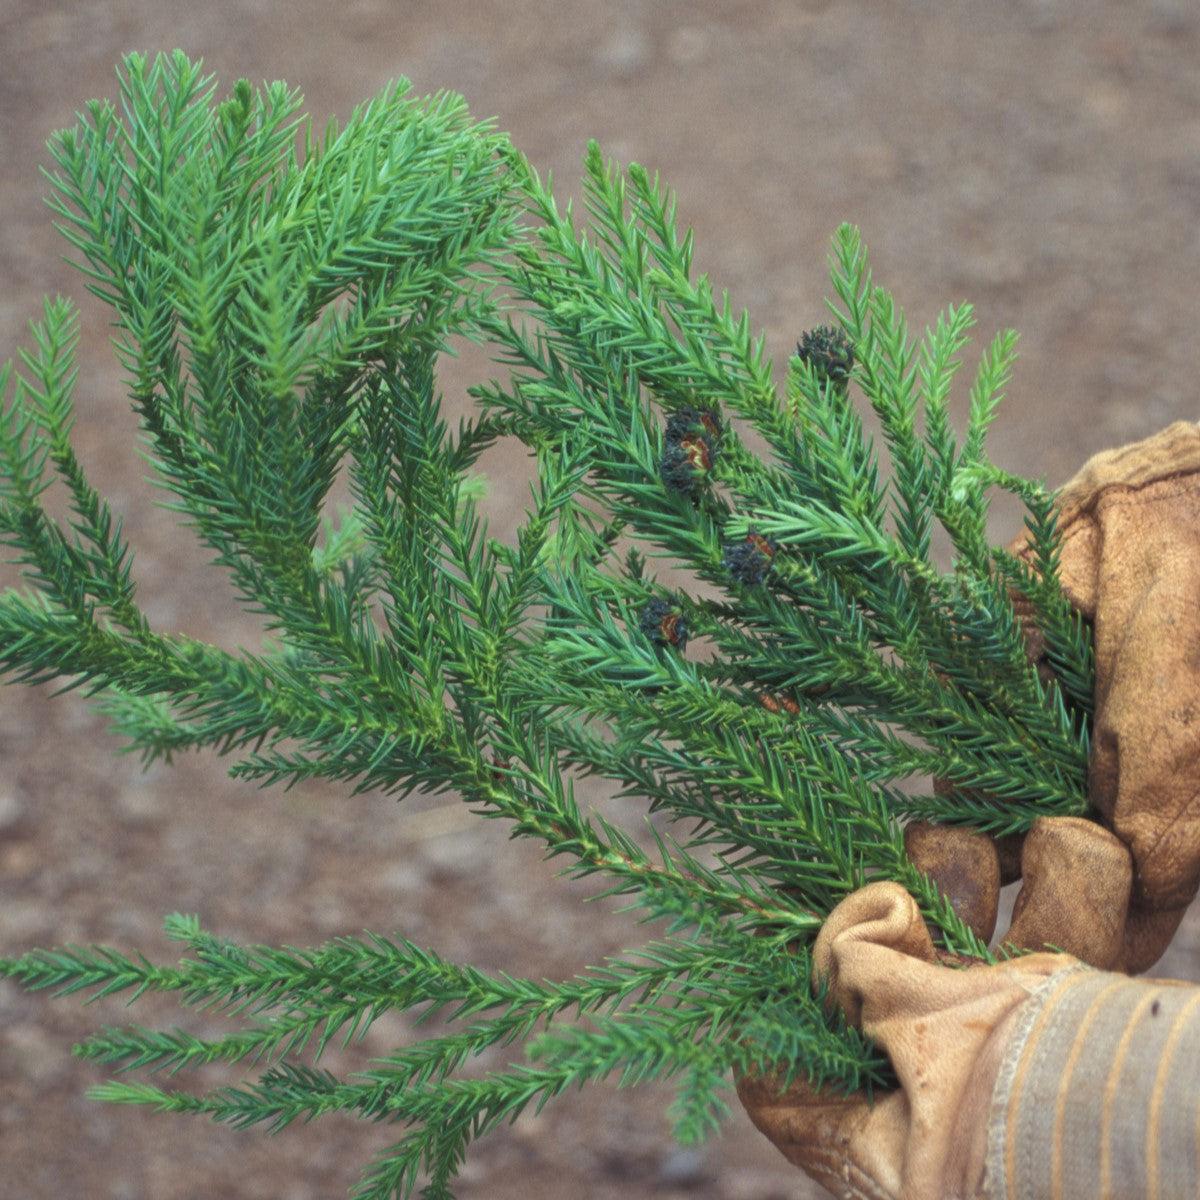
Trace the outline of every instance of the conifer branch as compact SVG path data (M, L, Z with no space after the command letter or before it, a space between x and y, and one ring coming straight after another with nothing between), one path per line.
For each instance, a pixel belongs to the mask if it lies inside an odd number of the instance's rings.
M969 305L949 306L920 340L872 273L858 230L842 225L830 251L833 324L803 331L781 387L749 320L694 269L693 235L680 231L674 197L640 165L621 169L588 146L581 224L516 150L449 93L416 100L400 82L317 138L293 89L239 82L222 101L200 66L180 54L125 59L118 103L96 101L51 141L51 208L90 290L115 311L117 350L159 484L264 628L261 647L235 654L152 628L136 602L130 544L71 449L78 316L67 300L48 301L17 364L0 367L0 537L31 589L0 594L0 668L13 680L86 688L128 747L150 760L206 747L237 756L231 774L264 785L322 778L395 795L454 791L481 816L499 819L667 933L640 949L560 983L490 975L394 937L341 938L311 950L234 945L177 916L167 926L188 953L171 968L105 948L70 947L0 959L0 977L58 996L175 993L185 1005L248 1024L223 1036L107 1026L76 1052L121 1074L220 1063L258 1067L257 1078L200 1095L121 1080L96 1088L99 1098L271 1129L339 1110L406 1127L359 1182L357 1197L446 1196L471 1140L588 1078L678 1078L677 1134L696 1140L720 1122L729 1072L770 1072L846 1089L887 1086L888 1064L814 989L808 946L830 909L869 878L893 878L911 891L946 951L987 960L990 952L904 854L903 822L914 817L1018 833L1044 815L1084 815L1093 669L1091 632L1061 592L1054 495L991 464L985 438L1013 369L1016 334L999 333L978 366L962 441L949 421L949 395L976 317ZM489 535L474 465L502 437L535 457L538 477L511 543ZM443 1015L451 1030L401 1047L345 1080L315 1065L333 1038L351 1046L387 1011ZM453 432L442 417L436 366L457 336L488 344L501 376L471 388L480 411ZM642 836L578 802L573 773L606 780L647 806ZM990 488L1012 491L1026 505L1029 548L1021 557L990 546L986 527ZM525 1044L535 1058L468 1076L472 1061ZM41 498L56 477L70 498L68 524L51 519ZM328 495L344 466L354 503L333 522ZM930 557L939 524L955 550L949 572ZM859 392L881 421L881 447L864 434ZM1026 650L1031 631L1044 642L1048 682ZM687 581L667 588L649 567L657 559Z

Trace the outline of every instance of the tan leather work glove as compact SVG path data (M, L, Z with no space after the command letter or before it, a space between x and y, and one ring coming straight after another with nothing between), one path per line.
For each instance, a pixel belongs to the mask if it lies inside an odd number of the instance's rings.
M1096 662L1095 708L1088 785L1090 801L1108 829L1095 822L1050 818L1037 823L1022 845L1005 838L999 844L966 830L915 824L907 831L906 846L915 863L938 881L964 917L986 941L993 934L1000 884L1025 877L1006 942L1033 950L1054 945L1096 966L1139 973L1162 955L1200 884L1200 425L1180 421L1148 439L1094 456L1058 493L1062 537L1061 578L1067 597L1093 625ZM1028 624L1031 656L1040 657L1040 635Z
M901 1087L871 1103L864 1095L835 1096L796 1083L782 1094L768 1077L739 1079L737 1091L753 1122L788 1159L838 1196L858 1200L1004 1200L1182 1199L1200 1195L1200 1164L1195 1145L1200 1090L1194 1083L1194 1061L1200 1049L1200 988L1171 981L1137 980L1088 968L1068 955L1036 954L996 965L953 969L936 963L932 941L915 901L897 884L880 881L849 896L831 913L814 946L814 975L829 981L831 998L888 1053Z

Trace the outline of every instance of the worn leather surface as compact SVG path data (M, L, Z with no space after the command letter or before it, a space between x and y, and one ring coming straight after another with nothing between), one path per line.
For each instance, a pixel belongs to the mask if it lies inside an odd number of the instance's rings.
M1092 970L1069 955L1032 954L997 965L956 969L940 964L916 902L894 882L879 882L854 893L833 911L814 946L814 977L828 983L830 998L889 1054L901 1086L872 1103L865 1095L835 1096L799 1083L783 1091L769 1078L742 1079L737 1088L752 1120L786 1157L839 1197L872 1200L1088 1200L1099 1195L1134 1200L1188 1200L1200 1193L1200 1161L1196 1154L1196 1093L1193 1064L1200 1049L1200 987L1174 980L1136 979L1125 974Z
M1060 491L1063 586L1075 607L1093 623L1097 671L1089 797L1099 820L1045 819L1022 840L992 840L968 830L915 825L906 830L906 847L914 861L939 881L959 910L984 938L993 934L999 889L1019 872L1024 882L1005 941L1028 949L1067 949L1071 955L1037 953L995 966L952 970L939 964L915 902L897 884L876 883L851 896L830 915L814 950L815 975L829 978L832 997L887 1051L902 1086L873 1104L864 1096L832 1097L797 1083L782 1094L769 1078L740 1079L737 1090L754 1123L789 1159L840 1197L879 1200L982 1196L996 1080L1024 1045L1020 1019L1055 988L1066 990L1084 962L1103 968L1140 972L1159 959L1200 884L1200 425L1181 421L1149 439L1093 457ZM1094 1062L1104 1047L1083 1042L1073 1061ZM1030 657L1041 655L1038 634L1029 629Z
M1104 843L1072 825L1050 830L1040 821L1021 851L1024 880L1017 920L1005 939L1025 948L1062 947L1097 966L1136 972L1147 969L1162 955L1200 884L1200 424L1179 421L1148 439L1094 456L1059 492L1062 583L1071 602L1093 624L1096 660L1095 712L1088 788L1094 810L1119 843ZM994 866L974 833L946 828L910 833L910 855L954 896L971 894L968 918L986 935ZM1012 846L1004 846L999 879L1011 874ZM972 886L963 882L964 862L981 872ZM1030 655L1040 655L1039 634L1030 627ZM1130 857L1127 869L1115 865L1122 846Z
M864 1095L830 1096L799 1082L782 1092L770 1078L742 1078L737 1091L754 1124L795 1164L839 1197L861 1200L942 1200L979 1195L986 1158L992 1093L1005 1055L1012 1018L1046 980L1080 968L1076 960L1063 955L1035 954L997 965L956 970L937 964L931 938L916 903L900 885L879 881L843 900L829 917L814 947L814 974L829 981L831 998L889 1054L901 1087L871 1103Z

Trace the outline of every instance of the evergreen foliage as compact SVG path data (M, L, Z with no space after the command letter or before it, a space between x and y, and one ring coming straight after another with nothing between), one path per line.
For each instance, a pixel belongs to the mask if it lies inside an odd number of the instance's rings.
M397 794L455 791L482 816L501 819L661 927L659 940L565 982L491 976L395 937L341 938L312 950L231 945L177 915L166 923L186 954L173 968L106 949L73 947L0 959L0 975L56 995L176 992L183 1003L242 1019L247 1027L215 1040L130 1026L97 1032L76 1053L110 1068L175 1073L204 1062L256 1065L254 1080L201 1095L118 1079L95 1089L99 1098L271 1129L341 1110L407 1127L367 1170L354 1195L445 1197L470 1140L586 1079L678 1077L677 1133L700 1139L719 1122L729 1072L770 1069L847 1089L887 1084L888 1064L810 988L808 944L832 906L872 877L897 879L915 895L949 952L989 954L903 852L902 823L913 814L1005 834L1043 815L1085 813L1091 637L1059 590L1053 497L989 463L984 440L1014 362L1015 334L1001 333L981 357L961 445L948 420L948 395L974 320L969 305L948 308L920 342L872 275L857 229L843 225L832 242L833 325L804 336L780 396L761 342L692 264L692 234L678 234L674 199L640 166L619 170L588 148L582 225L502 136L472 121L458 96L412 97L398 84L319 137L301 120L295 91L239 83L217 103L212 79L179 53L124 61L118 105L98 100L50 142L52 206L92 291L114 309L116 346L159 482L272 639L237 655L151 627L138 604L121 523L86 479L70 443L77 315L67 300L48 301L17 364L0 372L0 533L31 587L0 595L0 663L12 679L85 687L147 761L206 746L237 757L231 774L263 785L325 778ZM488 537L471 468L498 437L518 438L537 457L538 481L514 544ZM403 1047L347 1080L316 1067L327 1043L358 1039L384 1012L414 1010L449 1017L454 1031ZM451 431L439 415L436 362L454 335L488 341L506 372L474 389L479 415ZM661 816L647 842L576 802L573 775L598 775ZM1012 489L1029 507L1030 564L987 544L988 492ZM1028 596L1057 678L1043 683L1027 655L1010 588ZM527 1042L531 1060L478 1077L460 1070L485 1048ZM891 478L850 397L853 383L879 417ZM69 529L47 516L39 498L56 477L71 495ZM355 503L335 524L327 515L329 489L346 466ZM935 523L946 529L956 557L946 572L930 558ZM692 586L664 587L646 555L688 572ZM747 428L765 440L765 457L746 446ZM929 775L952 785L944 795L922 788Z

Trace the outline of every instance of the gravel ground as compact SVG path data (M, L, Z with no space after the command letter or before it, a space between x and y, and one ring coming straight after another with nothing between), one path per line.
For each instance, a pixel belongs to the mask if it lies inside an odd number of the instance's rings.
M428 3L394 0L194 2L0 0L0 347L9 355L45 292L72 295L84 308L77 449L131 535L142 599L158 629L184 631L228 647L256 644L259 632L147 484L107 339L106 316L65 266L42 199L43 140L89 97L114 94L113 65L125 50L185 48L228 82L283 77L303 89L320 124L404 73L423 91L456 88L571 190L587 138L660 170L677 190L704 269L746 307L780 361L802 329L822 319L827 240L841 219L861 225L877 271L921 330L947 301L973 300L983 336L1009 324L1022 331L1022 358L992 446L1001 464L1060 483L1089 453L1195 416L1200 347L1192 332L1200 251L1200 12L1185 0L1151 3L870 4L792 0ZM532 848L508 843L500 825L463 819L453 802L405 803L312 786L285 794L236 786L211 754L143 774L77 696L7 688L0 695L0 954L53 943L98 941L168 957L161 916L180 909L229 937L305 945L362 928L393 931L486 967L556 977L638 942L629 921L558 881ZM269 1138L89 1103L83 1092L101 1073L71 1060L70 1044L100 1024L128 1019L120 1004L53 1003L0 986L0 1193L15 1200L74 1197L120 1200L305 1200L343 1195L390 1131L330 1120ZM706 1148L684 1152L670 1143L663 1090L588 1089L485 1140L473 1152L459 1195L497 1200L650 1196L769 1200L815 1195L738 1114ZM525 462L490 458L495 529L510 528L524 501ZM1189 920L1164 970L1197 975L1198 925ZM139 1021L214 1029L171 1005L141 1004ZM456 416L477 361L462 360L446 376L447 409ZM381 1022L353 1063L403 1037L401 1023ZM994 537L1006 541L1019 525L1014 508L996 505Z

